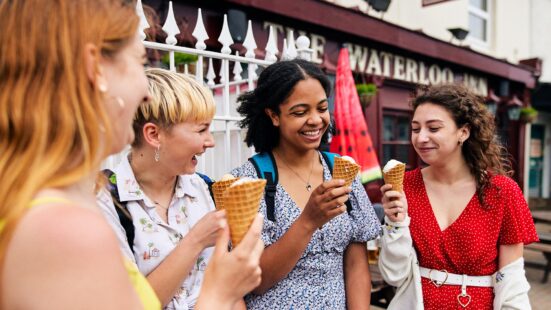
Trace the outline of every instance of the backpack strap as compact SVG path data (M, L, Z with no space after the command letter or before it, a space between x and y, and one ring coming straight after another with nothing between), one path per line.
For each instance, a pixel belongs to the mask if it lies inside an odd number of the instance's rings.
M266 152L262 153L259 153L248 159L253 165L256 171L258 177L266 180L267 181L265 189L265 196L267 219L271 221L275 221L275 200L276 188L278 181L278 174L277 169L275 166L275 160L271 152Z
M335 153L332 153L324 151L321 151L322 156L328 166L329 169L331 173L333 169L335 157L339 157L341 156ZM347 207L347 211L350 215L350 213L352 210L352 206L350 200L351 199L348 199L345 204Z
M127 210L127 202L121 202L117 186L116 174L112 170L106 169L101 172L107 177L108 181L107 186L113 200L118 217L121 225L125 231L128 243L132 252L134 253L133 245L134 243L135 230L130 213Z
M213 180L209 177L207 175L196 172L197 175L201 177L206 184L207 184L209 192L214 202L214 196L212 188L213 183L214 185L214 180Z

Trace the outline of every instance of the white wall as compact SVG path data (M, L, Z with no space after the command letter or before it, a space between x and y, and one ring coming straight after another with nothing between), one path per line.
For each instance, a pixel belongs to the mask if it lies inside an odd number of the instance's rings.
M504 58L513 63L518 63L519 60L533 57L530 52L531 22L531 1L505 0L495 0L494 5L493 42L493 48L490 49L489 53L498 58Z
M542 75L539 80L542 82L551 82L551 0L531 0L532 5L530 15L531 24L530 41L530 51L531 57L539 57L543 60Z

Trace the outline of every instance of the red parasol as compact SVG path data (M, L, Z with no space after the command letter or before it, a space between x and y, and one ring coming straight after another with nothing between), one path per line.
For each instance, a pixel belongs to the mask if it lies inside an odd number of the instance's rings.
M382 175L377 156L371 140L363 114L349 62L349 54L347 48L342 48L339 55L336 78L336 88L334 114L336 129L336 133L332 138L330 146L330 151L343 155L347 155L355 159L357 163L361 166L360 173L361 180L363 184L376 179L382 178Z

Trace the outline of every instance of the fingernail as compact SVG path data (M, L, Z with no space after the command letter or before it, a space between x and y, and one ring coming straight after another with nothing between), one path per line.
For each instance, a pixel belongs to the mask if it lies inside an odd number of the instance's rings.
M344 180L340 179L338 180L338 184L342 185L346 182Z

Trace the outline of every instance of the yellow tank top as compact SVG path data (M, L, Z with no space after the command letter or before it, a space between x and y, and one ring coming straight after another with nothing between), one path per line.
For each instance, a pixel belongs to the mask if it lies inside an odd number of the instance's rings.
M154 291L144 276L139 271L134 263L125 258L123 261L124 265L130 280L145 310L156 310L161 309L161 304ZM69 204L73 202L60 197L42 197L32 200L29 205L29 208L39 205L49 203L64 203ZM5 224L4 219L0 219L0 234Z

